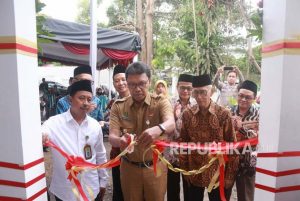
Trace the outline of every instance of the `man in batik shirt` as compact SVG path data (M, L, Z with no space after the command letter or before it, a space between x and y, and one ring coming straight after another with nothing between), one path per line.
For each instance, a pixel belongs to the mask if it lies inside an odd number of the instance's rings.
M257 86L253 81L245 80L241 85L238 90L238 105L232 107L232 115L233 123L235 127L237 139L238 141L247 140L258 136L259 116L259 108L253 105L257 94ZM237 195L239 201L254 201L255 177L255 170L257 153L256 150L256 146L253 147L246 147L240 151L244 151L244 153L240 155L240 159L237 177L236 178Z
M212 83L210 78L207 74L193 77L193 90L192 95L198 103L185 111L184 112L182 118L182 128L180 134L181 142L201 143L224 142L233 142L235 138L232 125L230 111L214 103L210 98L212 94ZM208 187L214 175L219 167L219 162L215 161L210 167L200 174L188 176L184 176L184 179L189 183L188 192L189 201L203 200L205 188ZM210 159L209 153L200 153L196 150L190 150L190 154L180 154L180 167L186 170L197 170L208 163ZM233 185L237 166L237 156L229 155L226 163L225 172L225 193L227 196L227 189L231 189ZM221 201L219 188L215 188L208 194L210 201Z
M178 79L177 87L178 97L174 97L171 102L172 102L172 106L174 110L175 126L174 134L169 136L168 135L168 140L172 142L177 141L180 135L180 131L182 123L181 118L184 110L191 107L191 106L196 104L196 102L191 96L193 87L192 86L192 82L193 76L186 74L181 74ZM180 201L180 172L174 172L168 169L167 182L167 201ZM168 148L164 154L164 155L167 160L172 163L173 167L179 167L178 159L174 153ZM184 200L188 200L185 191L187 187L185 180L183 181Z

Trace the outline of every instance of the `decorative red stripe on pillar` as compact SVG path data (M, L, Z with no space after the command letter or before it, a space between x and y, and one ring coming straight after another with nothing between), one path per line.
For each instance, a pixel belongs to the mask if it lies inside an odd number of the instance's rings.
M277 172L272 171L256 167L256 171L260 173L275 177L287 176L289 175L300 174L300 169L295 169L283 171Z
M300 151L292 151L288 152L278 152L262 153L258 153L258 155L256 156L261 157L268 157L266 158L271 157L271 158L278 157L300 157Z
M26 170L43 162L44 162L44 158L41 158L37 160L27 164L23 165L16 164L12 163L2 162L0 160L0 167L8 168L13 169Z
M278 43L265 46L262 49L262 53L267 53L276 51L282 49L286 48L293 49L300 49L300 42L280 42L282 43Z
M276 188L271 187L259 184L255 184L255 187L262 190L268 191L274 193L287 192L292 191L296 191L300 190L300 185L291 186Z
M0 180L0 185L12 186L17 187L27 188L32 185L44 178L45 178L45 173L44 173L39 176L26 183L19 182L13 181L4 180Z
M38 197L43 194L47 191L47 188L46 187L34 195L32 196L28 199L26 200L28 201L32 201L36 199Z
M34 48L24 45L16 43L0 43L0 50L2 49L7 50L11 49L15 49L30 53L35 54L37 54L38 50L35 48Z
M47 188L45 188L43 189L32 196L30 198L26 199L16 198L12 197L8 197L0 196L0 200L3 201L1 200L5 201L3 200L8 201L32 201L34 200L43 194L47 191Z

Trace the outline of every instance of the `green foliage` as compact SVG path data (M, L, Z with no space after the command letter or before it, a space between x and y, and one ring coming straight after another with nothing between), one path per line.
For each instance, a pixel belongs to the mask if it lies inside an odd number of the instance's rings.
M50 36L53 34L50 34L47 30L43 29L43 25L46 16L39 13L43 10L42 9L47 5L45 4L40 2L40 0L37 0L35 1L36 5L36 24L37 34L40 35L46 35ZM43 43L49 43L53 42L51 40L39 38L37 36L37 40L38 52L42 53L42 49L40 45L38 44ZM42 61L39 61L39 65L41 62Z
M254 28L252 29L248 29L249 34L248 35L247 37L254 37L258 43L262 41L263 30L262 29L263 24L262 23L262 10L257 10L257 11L251 14L250 18L254 26Z
M78 22L84 24L90 24L90 1L88 0L81 0L79 1L78 10L79 10L78 13L76 20Z
M135 12L134 13L135 7L135 1L129 0L115 0L112 5L108 8L107 13L108 19L109 17L109 22L108 26L113 26L121 24L129 21L134 22Z
M216 0L212 1L204 0L195 1L195 5L197 37L198 48L197 51L199 58L199 67L200 73L206 73L214 75L218 66L225 64L239 66L243 72L247 72L246 65L247 58L246 49L246 37L239 33L245 30L243 18L240 13L239 2L232 0ZM196 49L194 25L193 13L191 0L155 0L155 9L153 21L153 38L154 56L152 62L155 71L160 72L167 68L179 67L182 68L181 72L196 72ZM120 24L121 20L134 22L134 1L126 0L115 0L113 5L108 10L109 26ZM261 27L261 22L257 16L253 15L250 19ZM251 66L250 71L254 76L258 76L256 68ZM255 49L255 58L260 62L260 51ZM250 34L258 34L254 33L249 30ZM163 8L168 6L168 9Z
M40 13L38 12L42 11L43 7L47 6L46 5L46 4L40 2L40 0L35 0L36 8L36 13Z
M78 6L78 11L79 9L78 14L76 20L76 22L84 24L90 24L91 19L90 18L90 0L80 0ZM103 0L97 0L97 5L99 5L102 1Z
M36 17L37 33L39 34L43 34L47 33L46 31L42 29L42 25L45 19L45 16L39 13L43 10L42 9L47 5L45 4L40 2L40 0L35 0L36 8Z

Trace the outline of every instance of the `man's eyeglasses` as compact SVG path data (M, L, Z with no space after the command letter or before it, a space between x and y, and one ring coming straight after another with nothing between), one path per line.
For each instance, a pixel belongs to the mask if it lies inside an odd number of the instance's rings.
M189 92L193 90L193 88L189 86L179 86L179 90L181 91L185 91L185 90L189 91Z
M198 95L203 96L207 96L208 92L207 90L193 90L193 96L200 96Z
M128 88L133 89L135 89L137 87L141 89L147 88L146 87L148 83L148 79L147 81L143 81L138 83L132 83L128 82L127 84Z
M253 99L254 99L254 97L242 94L238 94L238 98L243 99L247 100L245 101L249 101Z

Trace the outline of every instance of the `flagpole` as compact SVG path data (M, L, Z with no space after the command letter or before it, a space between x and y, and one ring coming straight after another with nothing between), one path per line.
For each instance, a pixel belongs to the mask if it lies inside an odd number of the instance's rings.
M96 67L97 63L97 21L96 14L97 4L97 0L90 0L90 20L91 18L90 25L90 52L89 63L91 67L92 71L93 81L94 79L93 91L94 96L96 92L96 89L99 77L98 76Z

